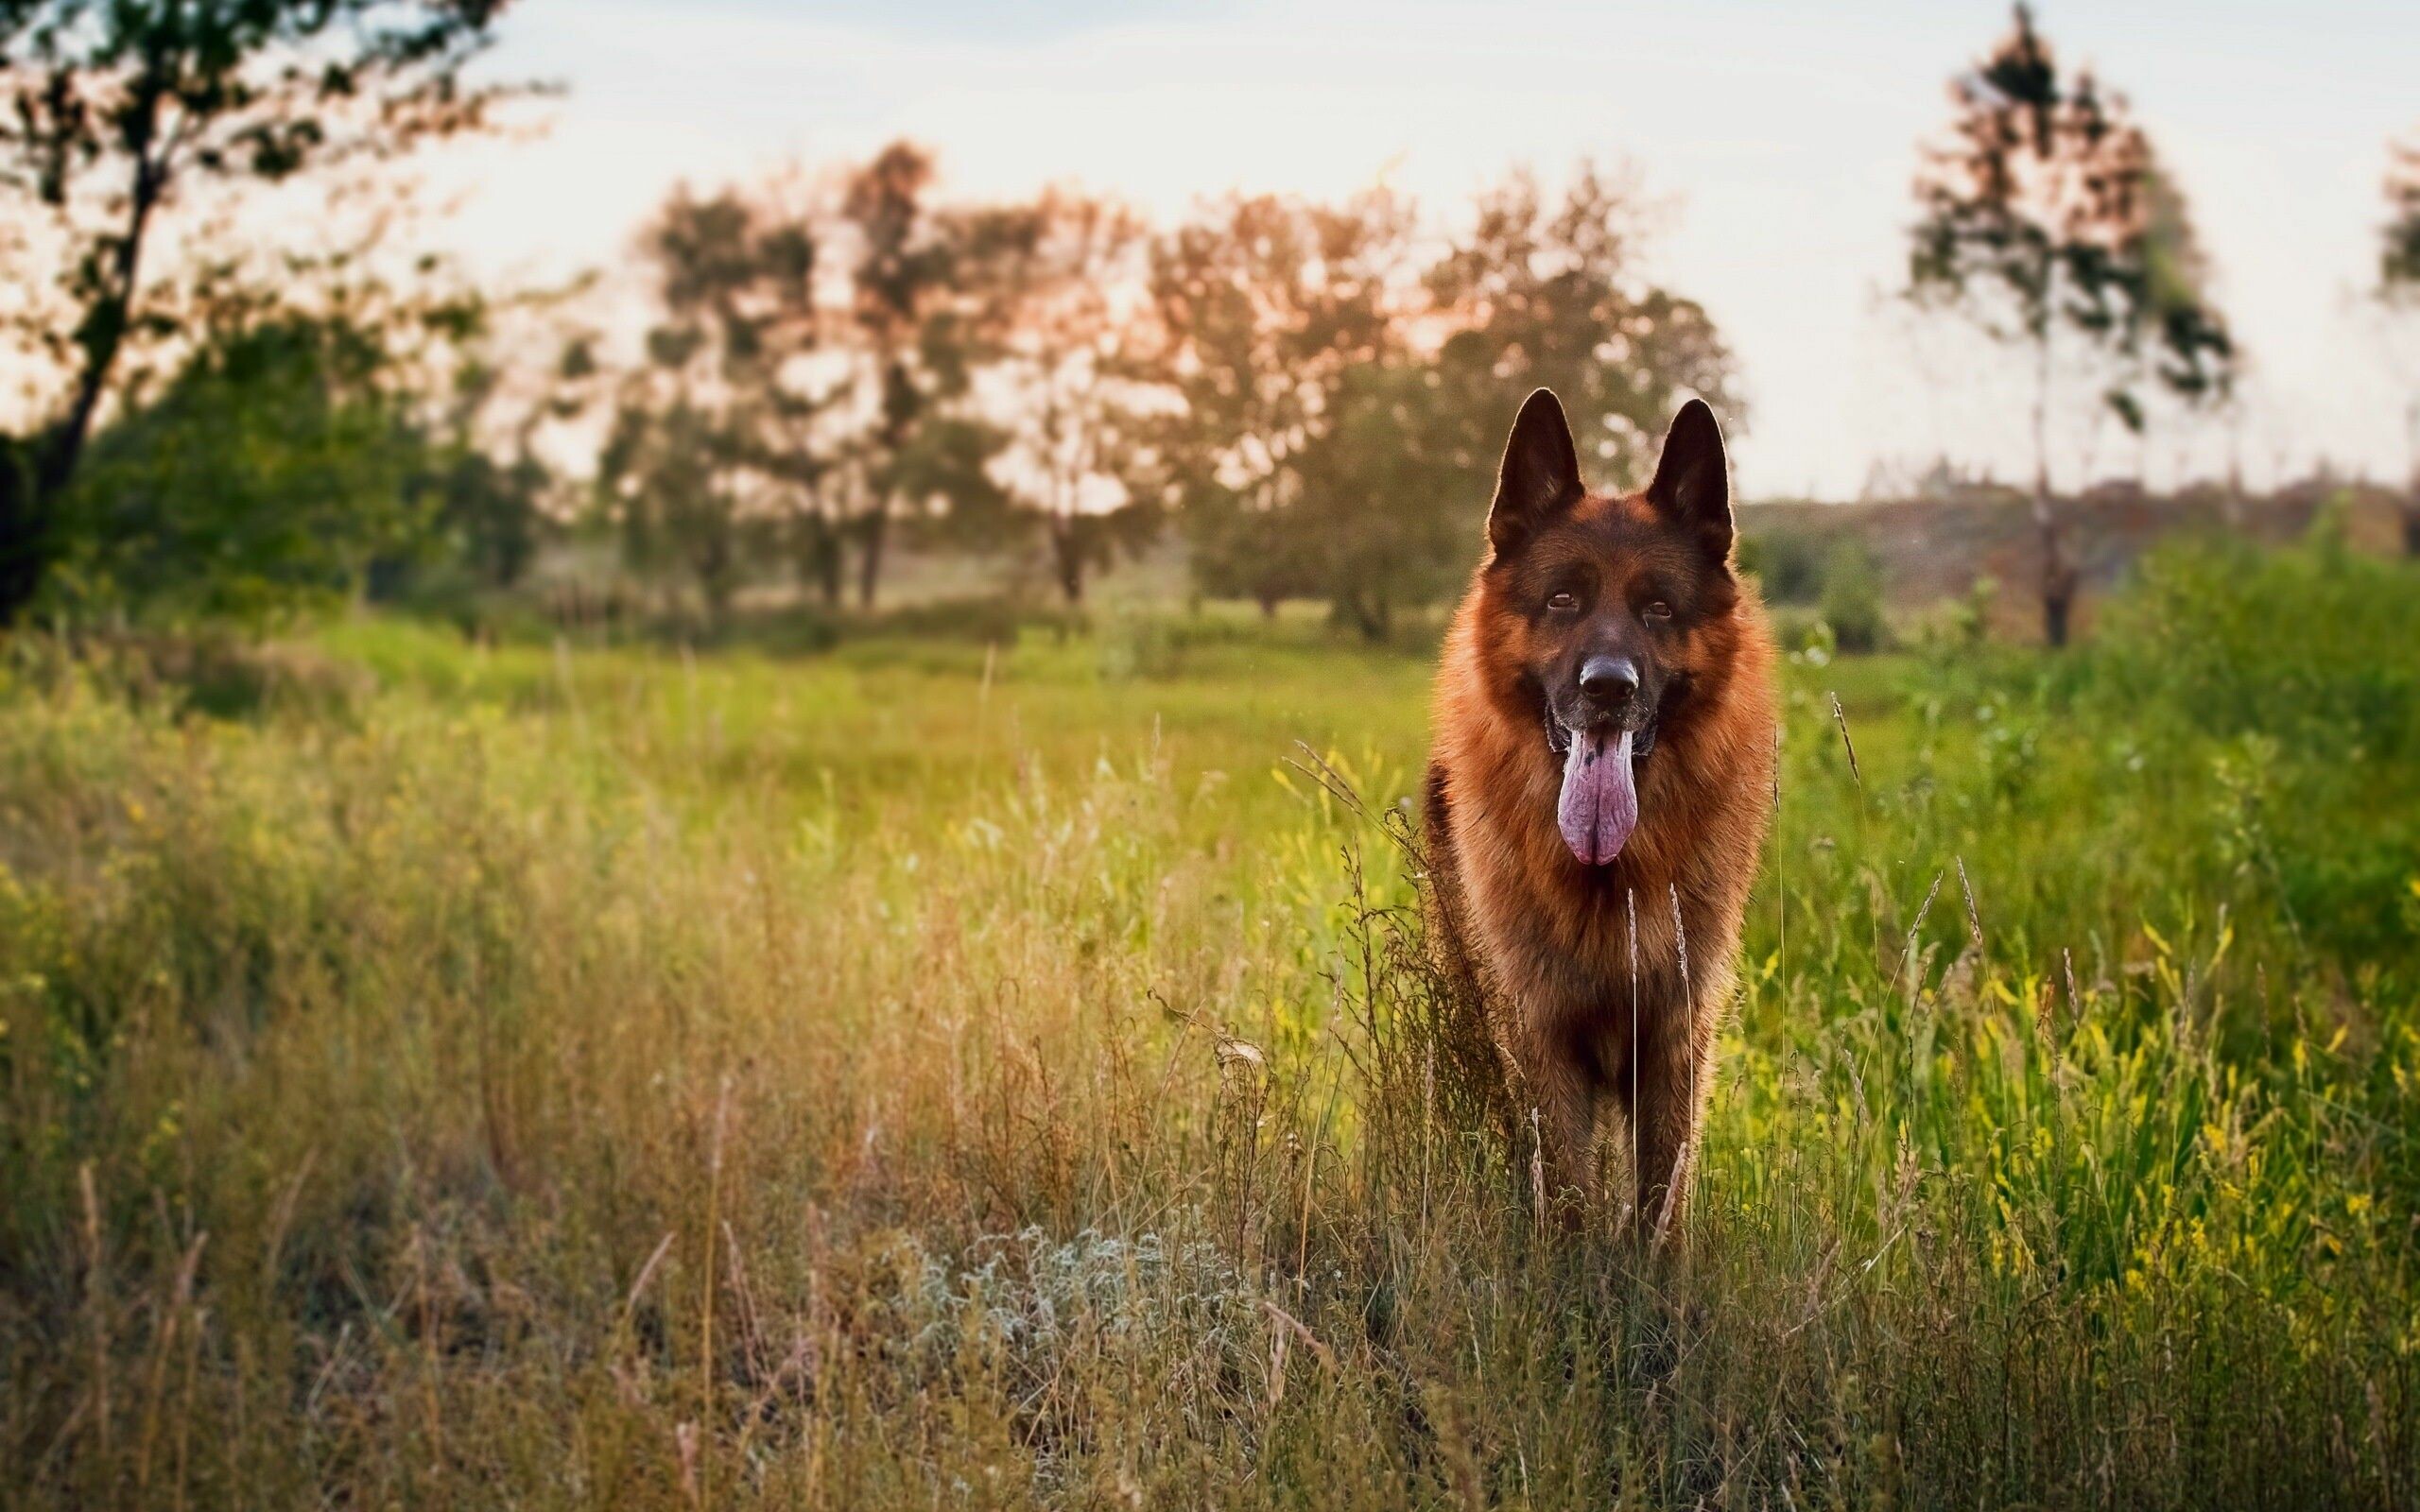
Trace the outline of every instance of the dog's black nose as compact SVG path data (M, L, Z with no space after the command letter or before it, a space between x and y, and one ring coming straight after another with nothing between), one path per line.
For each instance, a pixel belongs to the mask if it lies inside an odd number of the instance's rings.
M1640 679L1636 663L1628 657L1596 656L1584 661L1579 679L1581 690L1590 700L1608 710L1617 708L1626 703L1638 690Z

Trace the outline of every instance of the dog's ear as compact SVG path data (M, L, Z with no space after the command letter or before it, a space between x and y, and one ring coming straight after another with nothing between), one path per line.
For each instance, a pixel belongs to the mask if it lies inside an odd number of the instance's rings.
M1486 524L1492 550L1499 557L1509 555L1540 527L1583 496L1577 454L1564 409L1552 391L1541 387L1528 397L1516 417L1500 467L1497 487Z
M1647 500L1665 519L1694 533L1706 552L1717 561L1728 558L1735 537L1726 455L1720 430L1710 407L1702 400L1692 399L1677 413L1668 432L1654 478L1647 490Z

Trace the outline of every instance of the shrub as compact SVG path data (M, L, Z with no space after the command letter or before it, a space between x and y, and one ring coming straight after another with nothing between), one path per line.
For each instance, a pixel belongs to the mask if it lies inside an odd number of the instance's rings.
M1821 601L1822 616L1831 627L1838 649L1849 654L1870 653L1883 648L1887 638L1881 580L1876 565L1861 541L1845 534L1835 541L1825 558Z
M1809 532L1771 528L1740 536L1737 558L1739 568L1757 578L1769 605L1803 605L1814 603L1821 594L1824 579L1824 549L1821 538Z

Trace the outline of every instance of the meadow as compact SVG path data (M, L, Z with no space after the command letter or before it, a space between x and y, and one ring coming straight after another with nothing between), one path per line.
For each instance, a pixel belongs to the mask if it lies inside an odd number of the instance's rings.
M2083 647L2056 656L1941 630L1888 656L1790 658L1776 829L1754 901L1689 1234L1652 1262L1614 1232L1542 1233L1526 1150L1489 1132L1417 943L1417 859L1400 843L1426 742L1426 652L1346 644L1314 620L1132 610L1005 641L868 635L814 657L545 643L483 647L398 618L345 619L260 648L18 640L0 679L0 1478L9 1506L1029 1507L2420 1507L2420 577L2322 543L2277 554L2188 548L2156 558Z

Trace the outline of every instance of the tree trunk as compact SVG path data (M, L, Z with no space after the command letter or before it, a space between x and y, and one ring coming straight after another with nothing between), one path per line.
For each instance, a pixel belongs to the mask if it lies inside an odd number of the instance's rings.
M2065 648L2069 643L2075 597L2073 583L2071 579L2063 587L2046 585L2044 600L2044 625L2046 644L2053 649Z
M1063 517L1053 517L1050 527L1050 541L1057 579L1066 607L1073 609L1080 607L1083 599L1085 564L1078 531L1073 522Z
M863 523L863 532L858 567L858 597L860 609L870 610L874 607L882 569L887 540L889 518L887 498L876 498Z
M149 154L148 144L163 92L155 83L141 93L140 138L128 201L128 222L111 250L109 280L77 327L74 338L84 358L66 411L20 450L14 442L0 443L0 628L15 624L33 598L49 566L49 533L59 503L73 478L129 328L147 225L166 181L164 166Z
M35 490L31 469L16 439L0 435L0 630L12 626L31 600L41 579L45 562L45 523Z
M112 284L80 321L75 338L86 357L66 413L41 438L34 462L35 497L46 507L55 501L72 479L129 328L145 232L160 187L152 166L147 159L138 162L126 234L117 241L112 257Z
M829 519L819 514L803 515L799 526L805 539L797 549L796 566L803 586L815 592L827 610L838 608L844 593L845 566L839 537Z
M1357 590L1341 593L1332 602L1332 623L1338 620L1349 622L1366 643L1378 644L1386 640L1391 625L1390 606L1384 595L1366 595Z
M2049 500L2046 487L2038 486L2035 503L2035 520L2041 533L2043 556L2042 595L2046 644L2052 648L2063 648L2068 644L2073 610L2080 584L2080 571L2073 559L2064 525Z
M1374 644L1386 643L1392 632L1392 605L1385 597L1381 596L1364 606L1361 611L1362 631L1365 641Z
M2407 490L2401 511L2402 532L2406 556L2420 559L2420 398L2414 398L2407 406L2407 439L2411 457Z
M2048 472L2047 410L2052 369L2052 347L2046 334L2038 348L2037 388L2031 418L2036 464L2031 515L2041 538L2043 558L2041 590L2046 644L2055 649L2066 646L2081 576L2071 555L2066 528L2053 503Z
M738 580L736 557L726 545L717 544L706 549L698 559L696 572L709 632L718 634L728 627Z

